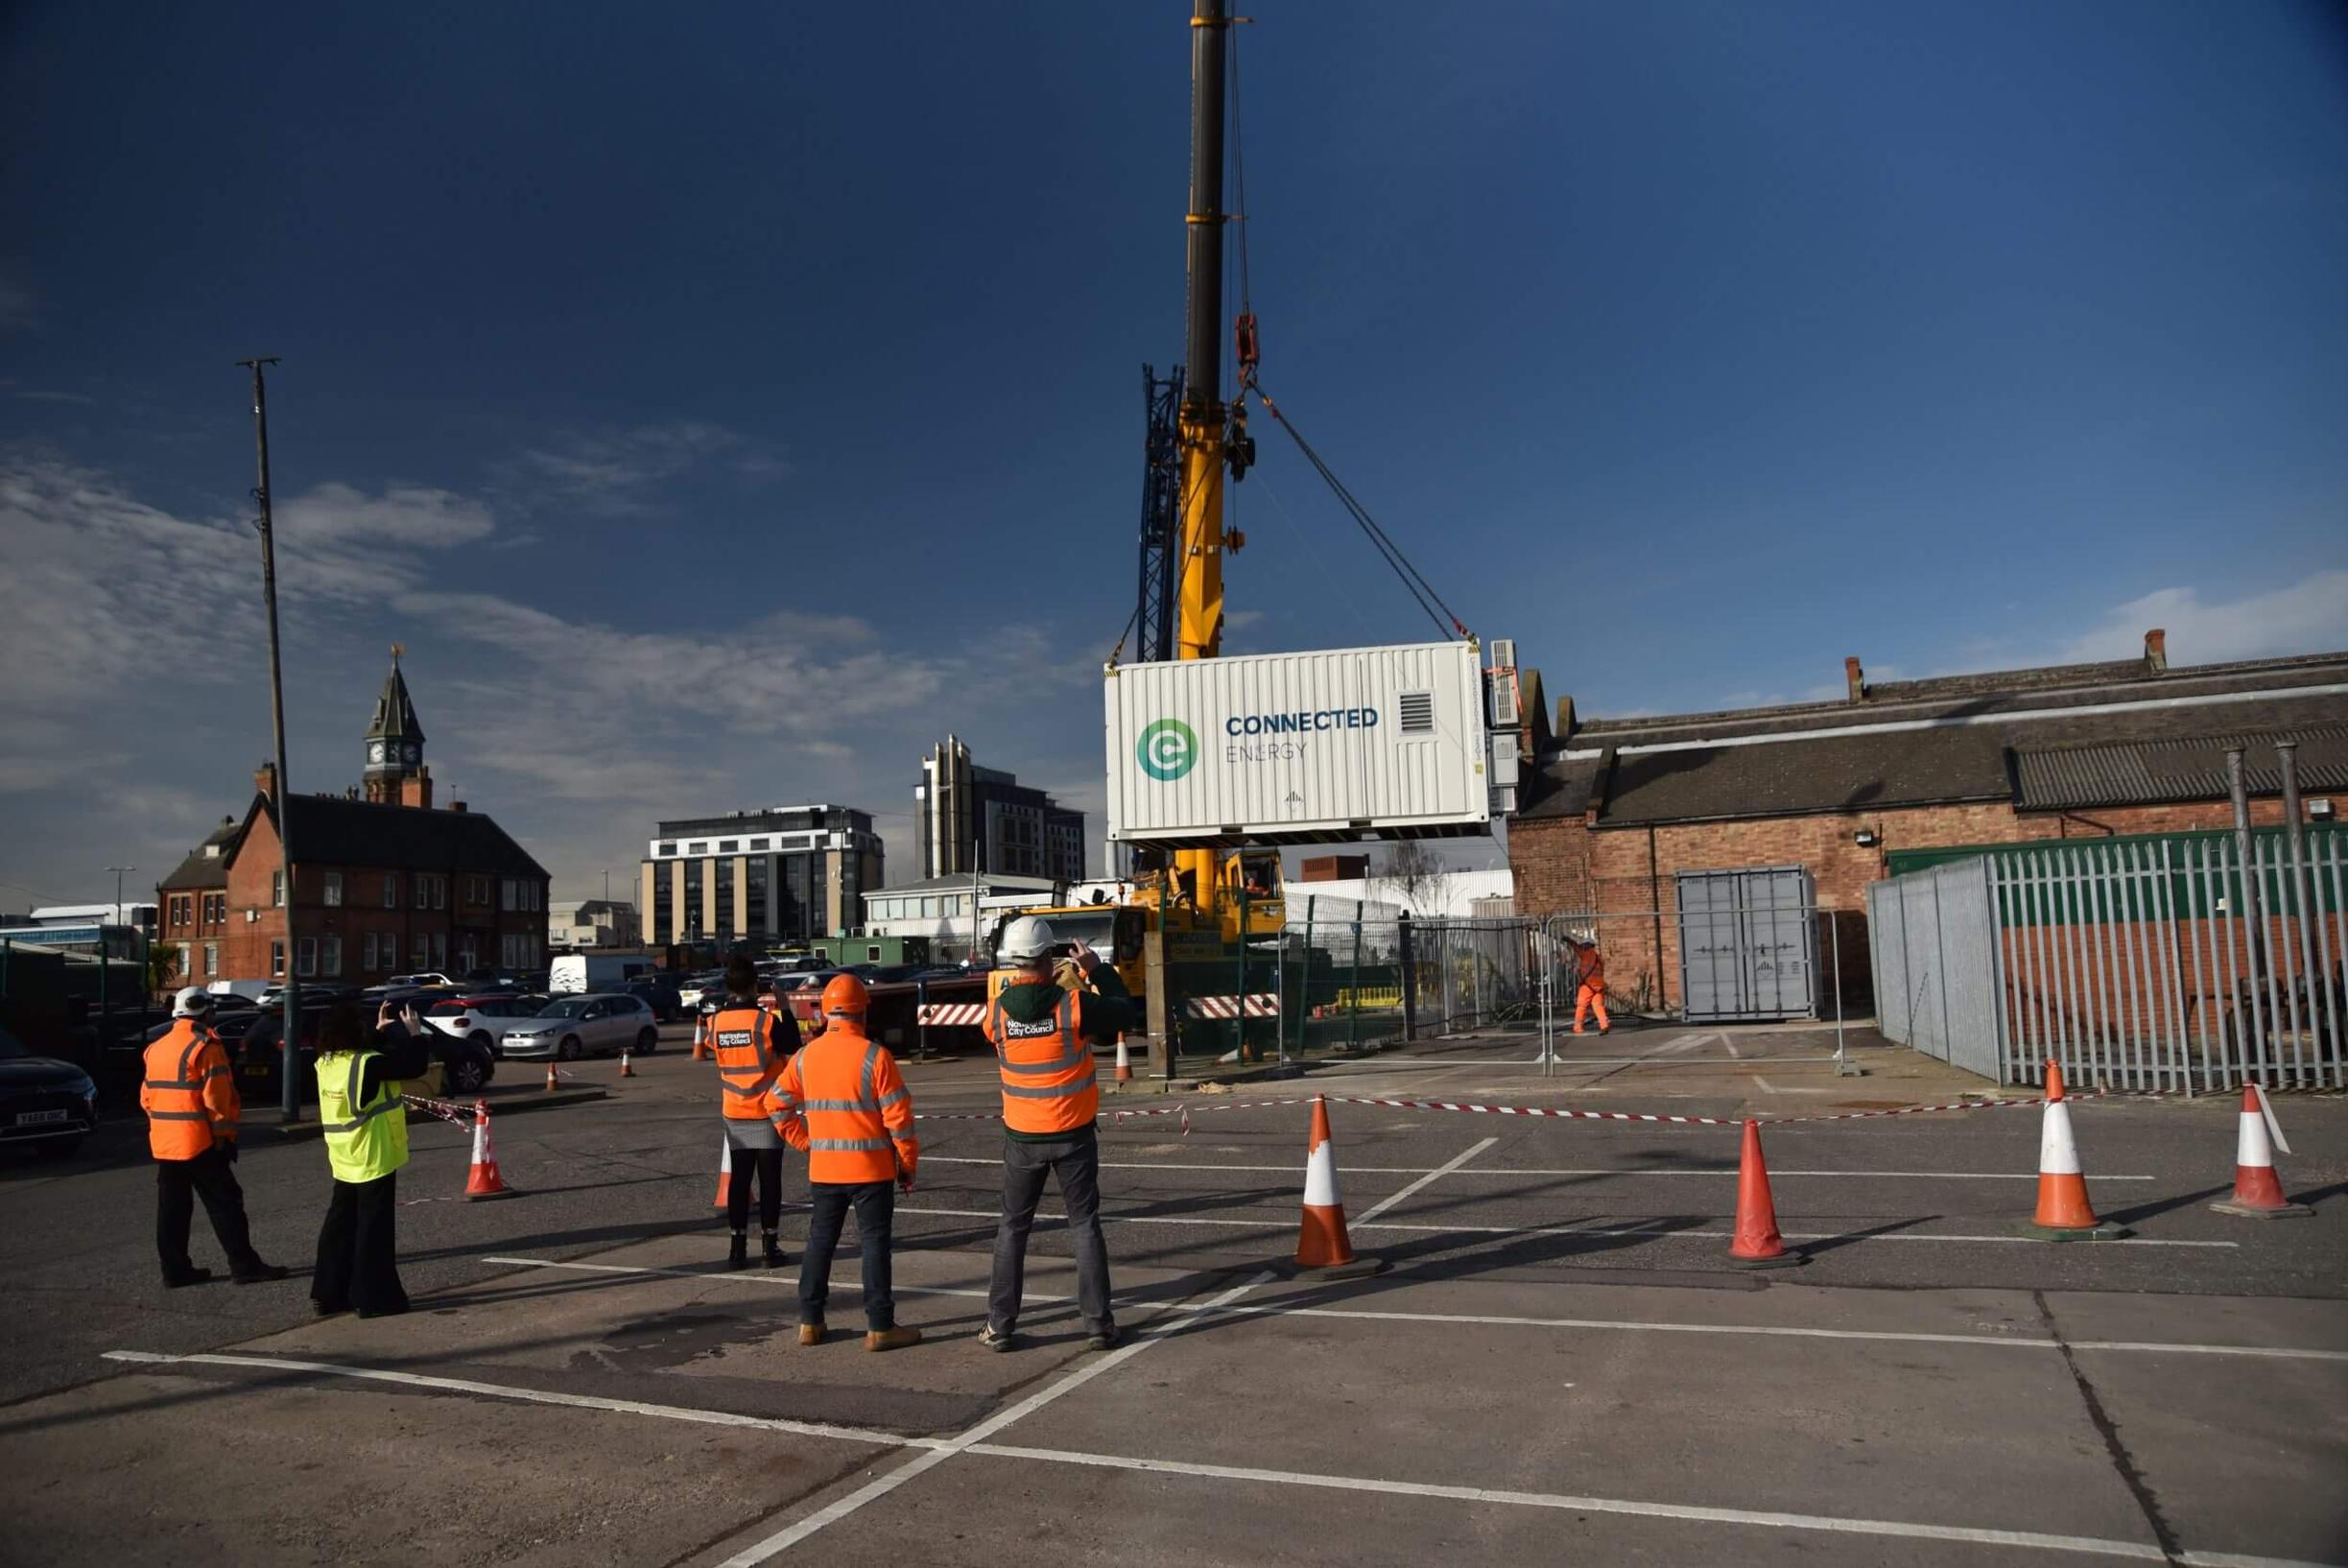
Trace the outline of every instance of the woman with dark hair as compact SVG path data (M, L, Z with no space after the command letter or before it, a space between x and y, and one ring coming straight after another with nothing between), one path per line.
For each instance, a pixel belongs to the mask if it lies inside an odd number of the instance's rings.
M764 1240L763 1262L770 1269L789 1262L778 1243L784 1141L770 1120L767 1097L796 1045L796 1029L785 1011L769 1011L757 1006L758 976L747 955L735 954L725 968L726 1003L709 1021L706 1036L715 1044L721 1086L721 1110L730 1170L725 1207L731 1231L728 1268L747 1267L747 1230L751 1184L755 1175Z
M432 1057L415 1009L404 1007L395 1018L391 1002L385 1002L371 1035L355 1002L335 1001L320 1023L316 1069L319 1109L333 1182L329 1207L319 1238L311 1293L319 1317L354 1309L360 1319L404 1314L410 1306L395 1266L395 1173L409 1159L402 1081L427 1072Z

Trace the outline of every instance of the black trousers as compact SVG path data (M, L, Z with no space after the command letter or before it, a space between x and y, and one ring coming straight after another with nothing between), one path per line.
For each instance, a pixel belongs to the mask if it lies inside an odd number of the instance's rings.
M251 1246L242 1189L221 1146L187 1160L156 1160L158 1198L156 1230L157 1253L166 1279L184 1278L194 1268L188 1248L195 1198L201 1197L212 1228L234 1273L254 1272L265 1266Z
M847 1213L852 1207L856 1217L862 1259L862 1294L868 1329L883 1331L895 1328L891 1255L894 1182L884 1180L853 1184L811 1183L812 1210L799 1281L800 1315L802 1323L825 1322L830 1270Z
M1079 1311L1088 1328L1097 1331L1114 1327L1106 1250L1099 1212L1099 1152L1095 1130L1089 1126L1064 1139L1032 1142L1005 1136L1002 1213L993 1255L989 1300L990 1326L1007 1331L1015 1326L1023 1298L1025 1259L1030 1234L1048 1176L1056 1179L1065 1208L1077 1270Z
M732 1230L747 1230L752 1177L755 1173L762 1228L771 1232L778 1229L781 1207L781 1178L784 1149L733 1149L731 1155L731 1172L727 1191L727 1217Z
M409 1302L395 1267L396 1172L373 1180L356 1183L334 1179L329 1206L319 1236L311 1294L315 1302L328 1311L354 1310L369 1313L395 1313L407 1310Z

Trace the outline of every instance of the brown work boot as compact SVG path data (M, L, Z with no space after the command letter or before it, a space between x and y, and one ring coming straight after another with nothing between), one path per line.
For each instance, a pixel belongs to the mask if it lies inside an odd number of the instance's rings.
M864 1344L867 1351L880 1351L910 1346L920 1342L922 1336L919 1328L899 1326L885 1330L870 1330L865 1337Z
M826 1325L820 1322L799 1324L798 1330L798 1343L805 1348L820 1345L826 1338Z

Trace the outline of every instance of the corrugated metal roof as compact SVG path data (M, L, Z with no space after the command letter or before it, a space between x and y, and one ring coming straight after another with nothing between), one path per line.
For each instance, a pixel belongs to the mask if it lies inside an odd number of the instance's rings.
M2232 746L2243 748L2246 791L2253 796L2273 796L2281 791L2277 740L2297 739L2299 783L2303 794L2348 790L2348 724L2318 724L2288 729L2052 747L2016 748L2017 805L2027 811L2225 798L2228 793L2224 752Z

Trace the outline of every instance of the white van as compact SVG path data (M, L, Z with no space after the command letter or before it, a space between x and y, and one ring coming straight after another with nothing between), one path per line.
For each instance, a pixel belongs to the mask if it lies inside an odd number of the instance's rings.
M629 978L653 972L655 966L648 955L609 955L589 953L557 956L550 961L548 986L554 994L580 994L621 990Z
M216 996L235 995L257 1005L264 994L278 987L282 982L267 977L253 978L231 978L216 979L206 984L205 990Z

